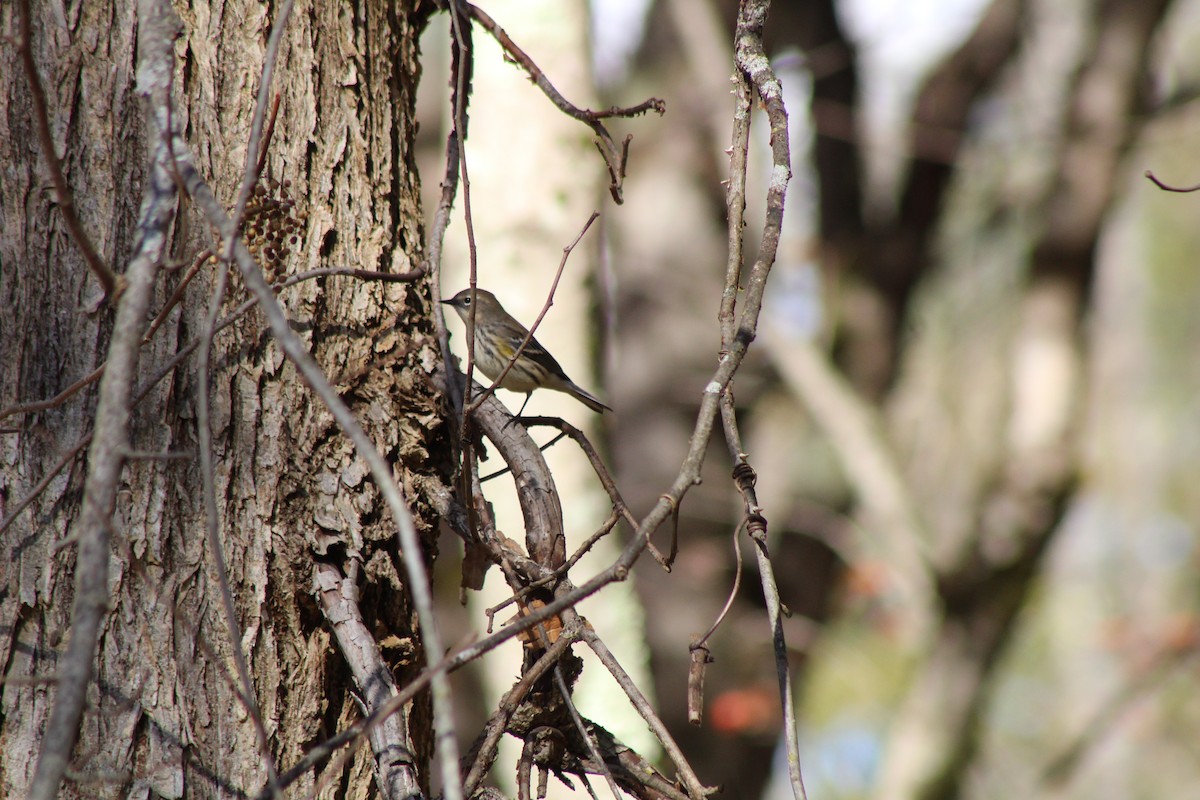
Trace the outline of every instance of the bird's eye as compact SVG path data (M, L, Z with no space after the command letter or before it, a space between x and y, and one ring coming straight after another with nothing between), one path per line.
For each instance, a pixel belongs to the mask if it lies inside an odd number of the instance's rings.
M469 296L463 299L463 306L467 306L471 305L471 299Z

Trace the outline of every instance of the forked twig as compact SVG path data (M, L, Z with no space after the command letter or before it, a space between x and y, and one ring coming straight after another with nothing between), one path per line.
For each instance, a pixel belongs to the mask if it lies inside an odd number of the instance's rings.
M787 185L791 176L789 137L786 112L782 97L782 88L763 49L762 36L770 0L742 0L735 33L736 95L730 181L727 193L729 257L720 313L723 352L734 352L741 340L754 333L746 325L747 314L752 312L751 298L762 294L750 290L764 280L777 253L782 227ZM745 507L744 524L754 543L773 639L786 744L789 779L797 800L807 798L802 776L789 665L782 626L782 607L766 545L766 522L754 491L754 473L742 449L730 383L720 387L720 407L726 440L735 465L733 475ZM752 92L761 100L769 122L773 169L767 192L765 222L759 245L758 259L750 271L741 318L735 322L735 304L742 273L742 227Z
M598 769L606 781L615 800L622 800L622 796L617 784L600 751L595 738L589 730L572 699L571 692L562 671L561 664L556 663L554 667L554 677L555 683L577 731L582 739ZM587 780L581 775L581 780Z
M464 794L472 797L495 759L497 745L504 733L507 723L536 681L555 665L575 640L575 633L570 628L563 630L556 642L548 648L529 669L525 670L520 679L504 696L484 727L479 739L472 748L474 756L464 779Z

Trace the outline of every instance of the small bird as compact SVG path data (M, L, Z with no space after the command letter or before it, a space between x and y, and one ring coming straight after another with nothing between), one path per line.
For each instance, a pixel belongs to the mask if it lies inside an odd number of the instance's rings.
M528 329L506 312L491 292L476 288L475 293L475 343L474 362L481 372L493 380L503 371L528 333ZM579 400L592 410L599 413L612 409L573 382L550 353L532 337L498 386L508 390L526 394L526 399L517 415L521 414L535 389L546 388L564 392ZM454 308L465 324L470 318L472 299L470 289L464 289L450 299L441 302Z

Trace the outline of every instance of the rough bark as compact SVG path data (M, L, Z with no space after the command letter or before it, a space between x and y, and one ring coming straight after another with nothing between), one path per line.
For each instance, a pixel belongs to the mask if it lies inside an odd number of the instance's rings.
M274 761L282 769L358 715L352 681L314 599L314 561L342 568L348 558L361 558L362 611L399 680L421 665L415 618L404 588L401 558L431 558L433 553L398 553L392 524L359 460L252 313L215 338L211 394L220 529L245 651ZM123 474L114 515L107 616L101 628L93 684L63 797L255 795L265 785L264 761L251 720L235 695L236 679L212 561L204 542L194 396L200 390L192 361L188 361L131 407L130 443L135 452L181 454L178 460L131 458ZM276 69L280 108L264 184L274 199L294 202L297 241L265 262L276 277L330 264L400 272L420 263L422 242L417 175L412 163L417 37L424 19L411 5L350 7L300 2L293 12ZM33 130L30 92L10 46L0 49L0 140L2 233L0 237L0 407L52 397L105 360L113 325L111 303L85 314L96 284L62 227ZM146 172L149 128L134 88L136 16L131 4L89 3L67 8L35 3L32 44L46 92L52 132L82 222L103 258L121 271L130 256ZM423 285L360 283L346 277L306 282L281 293L297 329L408 489L421 474L442 473L438 398L426 376L437 355L427 328L428 297ZM3 532L0 657L7 678L0 701L0 794L25 796L54 692L53 684L19 679L51 676L70 633L75 530L86 463L80 456ZM273 7L246 2L180 6L173 109L200 169L231 208L241 174ZM14 431L0 436L0 512L5 516L91 427L97 394L91 386L56 407L3 420ZM199 331L212 285L209 263L139 357L139 386ZM171 252L184 267L215 239L194 208L182 205ZM374 793L370 751L364 749L343 775L332 777L320 796L364 797ZM428 703L420 701L406 712L416 764L429 760ZM179 268L157 282L150 311L160 310L187 270ZM413 501L422 536L432 543L431 512ZM236 278L224 303L227 312L247 295ZM0 9L0 29L15 32L13 5ZM278 212L258 216L266 228L284 223Z

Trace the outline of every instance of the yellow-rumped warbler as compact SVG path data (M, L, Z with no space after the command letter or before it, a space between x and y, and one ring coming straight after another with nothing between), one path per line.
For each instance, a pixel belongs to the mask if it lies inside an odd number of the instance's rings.
M475 293L475 343L474 362L476 367L492 380L501 374L528 333L528 329L506 312L492 293L476 288ZM526 404L534 390L540 388L554 389L571 395L598 413L612 409L569 379L555 359L535 338L531 339L498 386L508 390L526 394ZM442 302L453 307L465 323L469 320L472 301L470 289L464 289L450 299Z

